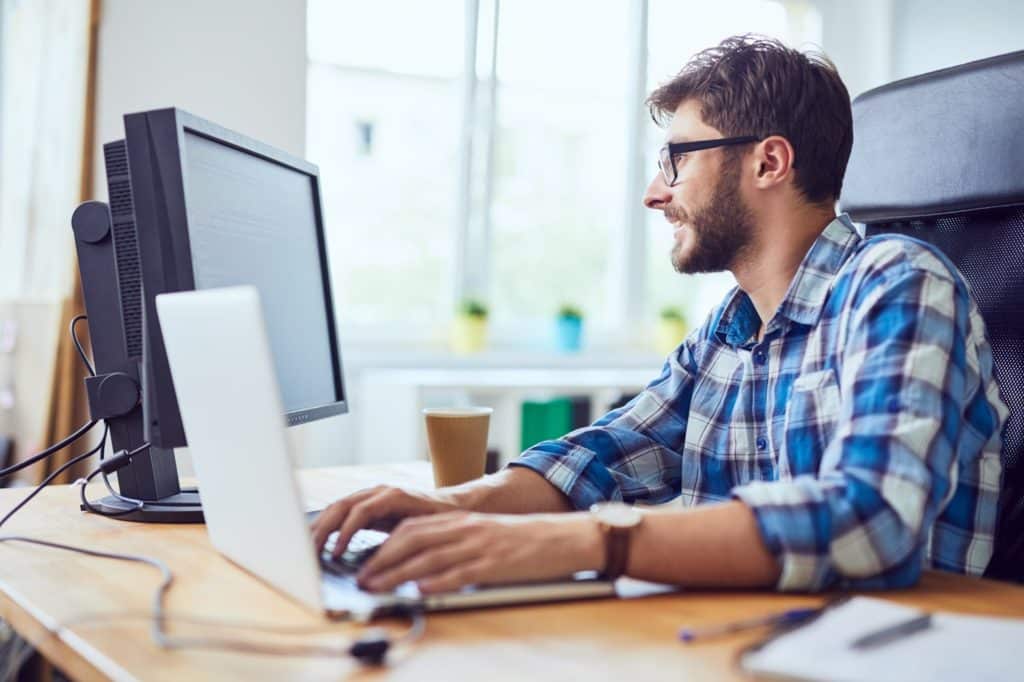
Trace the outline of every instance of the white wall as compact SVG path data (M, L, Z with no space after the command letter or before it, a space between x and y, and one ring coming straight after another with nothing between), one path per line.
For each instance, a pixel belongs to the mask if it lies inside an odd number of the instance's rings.
M821 12L824 49L836 64L852 97L887 82L978 59L1024 49L1024 3L1019 0L858 0L812 0Z
M822 20L822 46L824 51L834 62L852 98L867 90L890 81L892 77L891 56L893 5L900 0L860 0L853 2L846 0L814 0L820 12Z
M902 78L982 58L1024 49L1024 4L1018 0L900 0L894 3L893 24L893 78Z
M126 113L154 108L176 106L300 156L304 152L306 83L305 0L102 0L99 43L97 106L97 144L123 137L122 115ZM102 154L97 147L97 178L102 178ZM99 181L98 195L106 190Z

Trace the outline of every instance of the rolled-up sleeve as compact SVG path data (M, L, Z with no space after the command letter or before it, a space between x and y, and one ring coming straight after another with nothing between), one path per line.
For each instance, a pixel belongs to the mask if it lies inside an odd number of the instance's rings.
M565 494L576 509L585 509L595 502L613 500L654 504L668 501L680 494L681 462L694 375L691 338L669 356L659 376L626 405L607 414L590 426L576 430L559 439L541 442L527 450L509 465L531 468Z
M777 481L753 482L733 489L732 494L753 509L764 544L780 561L779 590L817 590L840 586L862 589L903 587L917 582L923 566L929 529L955 493L958 469L958 446L964 429L975 429L971 441L982 441L998 427L1000 418L974 380L976 349L969 345L968 327L970 304L966 288L935 270L918 269L885 279L863 294L850 316L838 372L840 399L834 434L825 446L818 474Z

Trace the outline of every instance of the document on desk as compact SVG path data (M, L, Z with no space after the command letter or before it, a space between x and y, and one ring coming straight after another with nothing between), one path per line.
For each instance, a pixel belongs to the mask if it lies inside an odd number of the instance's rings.
M919 610L877 598L855 597L828 610L806 625L772 639L741 657L743 669L751 673L800 679L852 681L857 680L913 682L917 681L966 680L979 681L1021 679L1020 647L1024 639L1024 619L969 616L936 612L929 628L870 649L852 649L851 643L866 635L922 614Z

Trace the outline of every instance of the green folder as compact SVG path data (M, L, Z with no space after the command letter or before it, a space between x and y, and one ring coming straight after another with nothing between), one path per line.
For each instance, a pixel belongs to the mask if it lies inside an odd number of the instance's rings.
M571 398L562 397L543 401L523 401L521 408L521 451L525 450L540 442L561 437L573 430L573 402Z

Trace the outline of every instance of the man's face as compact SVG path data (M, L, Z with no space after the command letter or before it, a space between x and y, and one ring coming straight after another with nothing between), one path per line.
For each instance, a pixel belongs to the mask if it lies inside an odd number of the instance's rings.
M729 153L720 148L691 152L676 160L678 177L675 186L669 187L659 171L648 188L644 200L646 207L663 211L667 221L673 226L675 241L671 253L673 267L680 273L716 272L731 269L749 251L753 237L753 217L741 194L741 151ZM699 103L689 100L679 105L668 131L667 141L679 142L723 138L722 132L702 122Z

